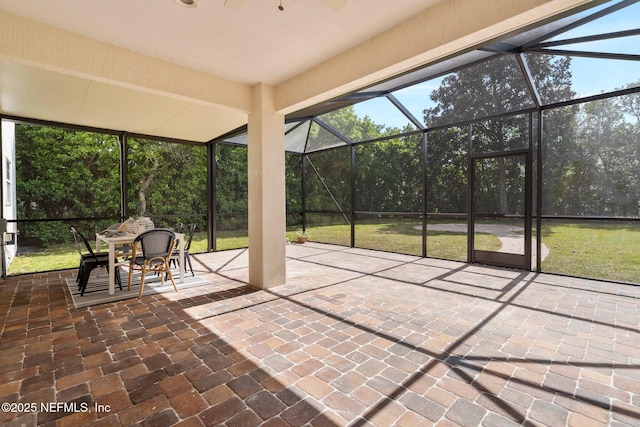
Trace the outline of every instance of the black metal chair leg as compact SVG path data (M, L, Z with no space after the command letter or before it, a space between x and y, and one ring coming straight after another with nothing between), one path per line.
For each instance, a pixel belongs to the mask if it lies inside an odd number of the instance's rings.
M195 277L195 275L190 258L189 254L187 253L185 257L189 266L189 268L191 271L193 277Z
M81 278L83 277L84 273L84 262L81 262L80 267L79 265L78 273L76 279L76 283L78 284L78 288L80 291L81 287Z
M90 274L92 269L89 269L85 267L83 270L82 279L81 277L80 284L80 296L83 296L87 286Z
M115 280L118 285L120 290L123 290L122 285L121 277L120 272L120 268L116 266L115 269L114 273L115 275Z
M76 277L76 283L79 283L81 274L82 274L83 267L84 265L84 263L81 259L78 269L78 273Z

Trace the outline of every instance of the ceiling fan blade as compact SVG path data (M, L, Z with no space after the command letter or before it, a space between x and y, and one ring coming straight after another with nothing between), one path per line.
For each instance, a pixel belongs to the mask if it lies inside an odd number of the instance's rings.
M238 9L244 4L245 0L225 0L224 6L231 9Z
M347 1L345 0L323 0L323 1L327 7L334 11L338 11L344 7L345 5L346 7Z

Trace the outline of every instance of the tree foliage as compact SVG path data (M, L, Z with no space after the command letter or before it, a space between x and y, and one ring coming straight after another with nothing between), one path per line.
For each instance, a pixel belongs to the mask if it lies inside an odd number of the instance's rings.
M238 229L247 230L248 226L247 218L248 212L248 170L247 147L219 144L216 148L216 209L218 213L218 230L233 230Z
M427 178L426 182L427 206L427 213L465 213L467 209L468 163L468 142L469 128L465 126L461 127L454 126L433 131L427 134Z
M615 98L605 99L584 104L579 114L578 135L579 156L573 163L575 169L567 169L564 176L568 177L578 168L583 178L580 185L575 187L580 197L581 205L575 204L569 208L572 213L582 215L630 217L638 216L640 205L640 128L632 107L640 99L640 95L636 94Z
M360 211L387 212L420 212L422 208L422 136L416 135L402 138L398 138L358 145L356 151L356 209Z
M28 125L17 125L16 130L16 180L17 216L22 220L60 219L90 217L119 217L119 192L113 189L119 189L119 164L120 152L118 140L114 136L96 133L72 131L62 129ZM44 246L68 238L68 224L61 223L29 222L20 226L22 237L27 240L32 236L37 236Z
M432 126L443 126L472 120L476 121L462 128L455 126L430 134L428 149L428 204L429 212L454 212L463 213L467 211L468 153L496 153L529 147L530 136L529 115L517 113L535 107L534 96L527 85L520 65L513 56L498 56L450 74L443 78L439 87L433 91L430 97L435 106L424 110L425 124ZM489 191L488 184L495 184L496 188L491 197L477 197L477 203L484 202L484 206L476 204L478 212L507 214L521 211L524 187L517 184L519 170L506 168L504 159L499 158L494 162L483 162L482 175L484 182L476 191ZM547 56L530 57L528 63L540 96L548 97L555 92L570 93L571 81L568 59L556 61Z
M107 224L120 221L120 145L117 136L30 125L18 125L16 129L16 177L18 216L19 220L62 220L58 222L28 222L20 226L23 239L37 238L42 246L69 240L69 220L88 234ZM207 223L203 220L186 216L195 214L206 215L206 149L202 147L130 138L128 146L128 205L130 215L165 216L184 215L184 221L196 221L201 230ZM176 216L175 220L166 218L158 225L169 226L183 219ZM93 218L105 218L95 223Z
M16 126L16 166L19 215L20 219L38 219L80 217L87 216L112 216L118 213L119 205L119 195L111 190L119 187L119 162L120 152L117 137L95 133L68 131L62 129L25 125Z
M128 168L128 202L129 214L135 216L149 216L206 214L207 198L207 175L206 148L202 146L188 145L168 142L129 138L128 143L128 152L127 156ZM206 223L202 220L198 220L198 228L202 229Z

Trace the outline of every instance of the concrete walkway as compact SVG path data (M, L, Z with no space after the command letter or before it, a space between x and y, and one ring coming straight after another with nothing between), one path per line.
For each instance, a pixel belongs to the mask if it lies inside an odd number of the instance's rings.
M498 251L499 252L524 255L524 228L516 226L489 224L477 224L475 228L476 232L490 234L494 235L500 239L502 246ZM428 225L428 230L450 232L467 233L467 224L453 223L450 224L434 224ZM543 242L541 250L542 261L549 255L549 249ZM535 254L536 246L536 239L532 239L532 264L536 265L536 258ZM416 226L415 229L421 229L421 226Z

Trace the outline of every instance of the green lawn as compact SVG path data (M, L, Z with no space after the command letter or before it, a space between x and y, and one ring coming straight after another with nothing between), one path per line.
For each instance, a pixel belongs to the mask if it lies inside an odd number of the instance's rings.
M391 221L382 220L368 223L359 222L356 226L355 233L356 246L364 248L421 256L422 252L422 235L420 220L398 219ZM427 229L427 255L431 257L463 261L467 260L467 233L461 233L434 231ZM327 243L350 245L350 225L332 225L311 227L307 231L311 240ZM478 234L476 238L489 250L496 250L500 248L501 244L498 238L492 235L484 234Z
M574 224L546 221L543 230L543 243L549 247L551 253L542 263L543 271L578 276L628 282L640 283L640 225L621 223L597 224L588 223ZM421 256L421 233L418 220L397 219L365 223L359 222L356 227L356 244L359 247ZM20 255L14 259L8 269L10 275L78 267L78 255L72 243L51 246L47 250ZM466 261L467 239L466 233L438 232L429 230L427 234L428 256L437 258ZM350 246L350 225L325 225L308 227L307 233L312 241ZM247 231L221 232L217 244L218 250L246 247L248 243ZM207 248L205 231L194 234L191 253L205 252ZM496 250L500 247L500 242L494 235L476 235L485 249ZM287 237L291 242L296 240L296 229L287 230Z
M47 249L40 251L27 253L16 256L8 267L7 272L10 275L30 273L40 271L57 270L78 267L79 261L79 256L74 244L68 244L54 245Z
M65 243L63 244L52 245L48 248L41 251L22 254L14 258L8 268L8 275L22 274L43 271L57 270L77 267L79 262L79 256L75 244L71 243ZM205 252L207 249L206 232L195 232L193 238L190 253Z
M582 223L573 224L545 221L542 230L542 242L550 249L550 254L542 263L542 271L578 276L636 283L640 283L640 225L625 223L612 223L604 224Z

